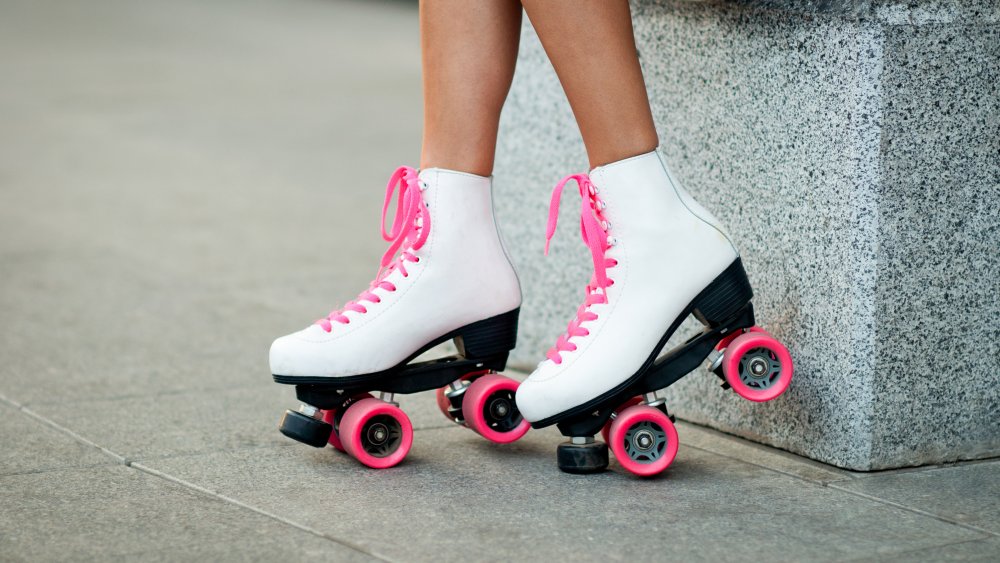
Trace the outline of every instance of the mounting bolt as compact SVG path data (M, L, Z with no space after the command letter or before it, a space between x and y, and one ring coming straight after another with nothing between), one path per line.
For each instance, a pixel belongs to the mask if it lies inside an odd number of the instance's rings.
M708 356L706 362L707 369L710 371L714 371L719 368L722 362L724 355L723 351L717 350L713 350Z
M322 419L322 414L319 408L303 403L299 407L298 411L302 414L308 417L320 420Z

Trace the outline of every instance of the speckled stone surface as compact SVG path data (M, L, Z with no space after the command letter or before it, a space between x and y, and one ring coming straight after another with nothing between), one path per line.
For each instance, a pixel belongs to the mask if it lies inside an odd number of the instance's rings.
M728 225L738 242L755 289L759 322L788 345L796 361L795 381L786 395L768 404L753 404L719 389L715 378L699 370L667 391L672 409L682 417L846 468L867 470L1000 455L1000 259L1000 93L1000 4L993 2L659 2L633 2L636 36L662 142L661 151L690 192ZM513 363L530 369L573 316L590 273L589 260L574 228L577 207L565 204L549 258L542 257L548 191L562 175L587 170L583 146L564 95L530 25L525 25L517 75L504 115L496 176L500 220L526 288L520 339Z

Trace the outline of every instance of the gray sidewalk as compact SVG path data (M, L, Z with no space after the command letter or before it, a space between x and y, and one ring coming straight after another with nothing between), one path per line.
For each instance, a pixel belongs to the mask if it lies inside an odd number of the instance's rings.
M407 3L280 0L200 2L0 0L0 359L0 560L597 560L995 560L1000 558L1000 460L857 475L681 422L679 458L661 479L640 480L618 469L587 478L561 474L553 462L557 431L533 431L519 443L499 447L443 420L429 392L401 399L417 429L412 452L401 467L371 471L331 449L316 450L290 442L275 430L282 409L295 406L291 390L271 383L265 354L271 338L299 328L365 288L384 248L376 232L382 185L394 165L415 162L420 134L419 60L415 9Z

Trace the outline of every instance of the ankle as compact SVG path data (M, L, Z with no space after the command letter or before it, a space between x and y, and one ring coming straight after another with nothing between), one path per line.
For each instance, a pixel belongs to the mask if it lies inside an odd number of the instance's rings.
M426 141L421 155L420 169L436 168L465 173L485 177L491 176L493 171L495 146L491 147L477 147L474 142L471 146L463 147L439 147L429 146Z
M587 146L589 164L591 169L611 164L653 152L659 147L658 139L654 136L650 138L630 139L626 142L595 147Z

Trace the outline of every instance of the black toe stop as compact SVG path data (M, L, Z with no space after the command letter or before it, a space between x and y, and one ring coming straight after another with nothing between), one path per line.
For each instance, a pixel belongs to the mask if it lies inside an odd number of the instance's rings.
M606 443L597 441L585 444L576 444L568 441L559 445L557 449L557 460L559 468L564 472L580 474L598 473L606 470L609 464L608 447Z
M328 442L333 429L330 424L307 416L301 413L288 410L284 415L279 425L280 432L286 436L305 444L319 448L325 447Z

